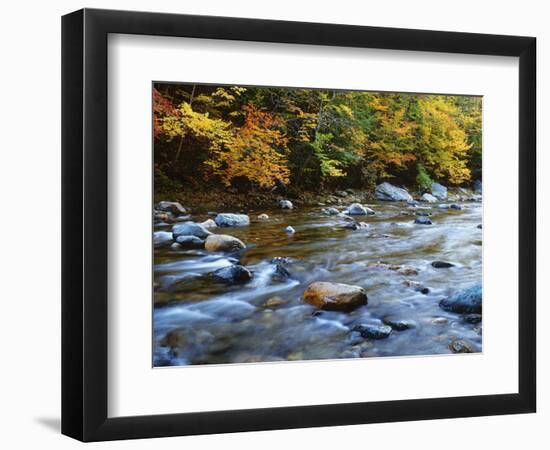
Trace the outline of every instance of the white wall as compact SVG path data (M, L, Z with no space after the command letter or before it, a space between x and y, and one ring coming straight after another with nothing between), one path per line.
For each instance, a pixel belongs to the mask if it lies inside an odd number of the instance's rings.
M0 387L0 442L4 448L75 448L81 444L59 435L60 397L60 55L60 15L82 7L151 10L171 12L327 22L536 36L538 40L539 94L539 230L549 226L548 212L542 210L543 196L548 198L550 184L542 179L542 168L550 164L548 154L542 154L543 140L548 141L550 131L544 127L543 104L549 107L550 31L547 24L548 12L543 1L465 1L455 2L405 0L380 2L279 0L275 2L210 0L206 2L123 0L76 2L65 1L45 2L19 0L4 3L0 20L1 70L2 84L0 128L2 132L0 173L2 212L0 247L2 258L0 333L2 369ZM148 448L152 446L224 449L300 447L306 445L319 448L383 446L389 448L405 446L411 449L511 448L548 441L547 425L550 419L550 395L547 386L539 384L539 414L531 415L404 423L180 438L99 444L95 448ZM550 358L545 352L550 330L541 328L550 309L540 301L539 316L539 380L548 379ZM549 248L550 238L539 233L539 255ZM547 278L539 283L539 299L549 293ZM539 256L539 276L548 270L548 259Z

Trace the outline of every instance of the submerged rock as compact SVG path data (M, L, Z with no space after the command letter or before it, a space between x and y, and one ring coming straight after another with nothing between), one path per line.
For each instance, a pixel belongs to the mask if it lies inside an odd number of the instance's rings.
M283 305L287 303L287 301L286 301L280 297L276 296L270 298L265 302L264 306L267 308L275 308L279 306Z
M447 268L454 267L455 265L449 262L443 261L435 261L431 263L432 267L437 268Z
M155 207L156 210L161 211L168 212L173 214L177 216L178 215L184 215L188 212L186 210L179 202L161 201Z
M244 214L222 213L215 216L215 222L217 226L224 227L233 227L246 226L250 224L249 216Z
M431 188L431 194L436 198L440 200L445 200L447 197L448 192L446 187L438 183L432 183Z
M288 226L285 228L285 232L288 234L294 234L296 232L294 228L292 226Z
M206 250L211 252L222 251L236 251L244 249L246 247L244 243L240 240L234 237L229 235L212 234L207 237L205 242L205 246Z
M212 234L203 225L196 223L188 221L173 226L172 231L175 239L179 236L195 236L199 238L203 239Z
M472 353L476 352L474 345L468 341L463 339L454 339L449 345L450 350L454 353Z
M269 219L269 216L266 214L264 213L257 216L257 218L261 220L265 220Z
M440 301L439 305L442 309L462 314L475 313L481 313L482 309L482 288L481 284L476 284L466 289Z
M393 316L387 316L382 319L383 323L389 326L393 329L397 331L403 331L408 329L415 328L416 324L413 320L403 319Z
M413 201L412 197L405 189L394 186L388 182L384 182L377 186L375 190L375 195L376 199L386 201Z
M426 216L419 216L414 220L414 224L427 225L431 225L434 223Z
M291 201L287 200L281 200L279 203L280 208L283 209L289 209L289 210L293 209L293 204Z
M212 276L217 279L226 283L237 284L247 283L246 282L252 279L252 273L248 269L241 265L235 265L226 267L219 269L212 273Z
M368 303L366 292L362 287L338 283L324 282L314 282L307 287L303 295L303 300L308 303L321 309L330 310L335 310L350 311Z
M437 202L437 198L432 195L428 193L424 193L421 197L421 201L429 203L433 203Z
M369 263L368 266L369 268L376 269L396 271L399 275L418 275L418 270L412 266L393 264L389 264L381 262L376 262L374 263Z
M481 314L477 314L473 313L471 314L467 314L463 316L462 315L462 320L467 323L473 324L477 324L481 322L482 320L482 316Z
M373 210L358 203L352 203L347 209L349 215L374 215L375 213Z
M176 243L182 248L204 248L205 241L195 236L178 236L176 239Z
M392 327L388 325L364 324L359 324L353 328L353 331L359 332L362 337L370 339L382 339L386 338L390 335L392 331Z
M367 229L370 226L366 223L364 222L360 222L355 221L351 222L347 222L340 227L353 230Z
M462 206L461 206L457 204L451 204L450 207L451 209L456 210L462 210Z

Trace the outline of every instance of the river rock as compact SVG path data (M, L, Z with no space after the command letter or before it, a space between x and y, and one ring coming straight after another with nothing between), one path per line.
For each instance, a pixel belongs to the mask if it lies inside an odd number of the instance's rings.
M421 201L429 203L433 203L437 202L438 199L432 195L428 193L424 193L421 197Z
M476 352L474 345L468 341L464 339L454 339L449 345L450 350L454 353L472 353Z
M172 232L176 240L178 236L195 236L199 238L203 239L212 234L203 225L189 221L172 226Z
M158 247L171 244L173 241L173 235L171 232L163 231L155 231L153 234L153 243L155 247Z
M462 320L467 323L473 324L477 324L481 322L482 320L482 316L481 314L477 314L474 313L470 314L466 314L462 316Z
M333 207L322 208L322 212L327 215L336 215L340 214L339 210Z
M476 193L481 194L482 192L482 183L480 179L474 181L473 188Z
M269 216L266 214L264 213L257 216L257 218L261 220L265 220L269 219Z
M215 221L211 219L208 219L203 222L199 224L206 228L213 228L217 227L217 225Z
M456 210L462 210L462 206L461 206L457 204L451 204L450 207L451 209Z
M438 183L432 183L431 188L431 194L436 198L440 200L445 200L447 197L448 191L446 187Z
M354 327L352 331L356 331L360 333L362 337L370 339L382 339L386 338L390 335L392 331L392 327L388 325L364 324L359 324Z
M418 270L412 266L393 264L389 264L381 262L376 262L374 263L368 263L368 267L372 269L376 269L396 271L398 274L407 276L410 275L418 275Z
M279 203L280 208L283 209L289 209L289 210L293 209L293 205L291 201L287 200L281 200Z
M190 249L193 248L193 249L198 248L204 248L205 241L195 236L189 235L190 236L185 235L181 235L176 238L176 243L182 248Z
M217 279L226 283L235 284L241 284L246 282L252 279L252 273L248 269L241 265L231 265L233 266L226 267L219 269L212 273L212 276Z
M482 224L480 224L478 225L477 226L478 229L482 229Z
M215 218L215 222L217 226L224 227L231 227L248 226L250 222L248 215L242 214L224 213L220 213Z
M439 305L442 309L462 314L481 313L482 309L482 288L481 284L476 284L466 289L440 301Z
M178 215L184 215L188 212L186 210L179 202L161 201L155 207L156 210L161 211L168 212L177 216Z
M228 235L215 234L211 234L206 238L205 245L206 250L211 252L222 251L236 251L244 249L246 247L244 243L240 240L232 236Z
M344 191L336 191L335 194L337 196L343 198L347 197L349 195L348 192Z
M386 201L411 201L414 199L412 197L405 189L394 186L388 182L384 182L377 186L375 190L375 195L376 199Z
M455 265L449 262L443 261L434 261L430 264L435 268L447 268L454 267Z
M184 347L186 342L185 336L182 330L171 330L160 340L159 345L162 347L168 347L173 348Z
M287 226L285 229L285 232L288 234L293 234L295 233L295 229L291 226Z
M433 224L431 220L426 216L418 216L414 221L415 224L426 225L431 225Z
M357 230L370 228L368 224L364 222L360 222L354 221L352 222L347 222L340 226L343 228L348 229L350 229L355 231Z
M352 203L347 209L349 215L374 215L375 213L373 210L358 203Z
M368 303L366 292L362 287L338 283L324 282L314 282L307 287L303 295L303 300L308 303L320 309L329 310L335 310L350 311Z
M158 222L165 222L169 221L172 217L172 214L168 212L154 210L154 212L153 216L155 221Z
M387 316L382 319L383 323L389 326L393 329L397 331L403 331L408 329L415 328L416 325L414 321L406 319L402 319L394 316Z
M265 302L264 306L267 308L275 308L279 306L283 305L287 303L288 302L278 296L275 296L270 298Z
M440 204L436 206L438 207L436 208L443 209L450 209L451 206L448 204Z

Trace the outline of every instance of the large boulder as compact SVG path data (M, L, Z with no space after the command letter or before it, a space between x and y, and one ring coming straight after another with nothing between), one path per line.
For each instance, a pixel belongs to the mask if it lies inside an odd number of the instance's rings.
M303 295L303 300L308 303L320 309L327 310L333 310L350 311L368 303L366 292L364 289L358 286L327 282L314 282L307 287Z
M439 305L442 309L453 312L462 314L481 313L482 309L482 284L476 284L466 289L440 301Z
M394 186L388 182L384 182L377 186L375 190L375 196L378 200L389 201L411 201L414 199L412 197L405 189Z
M349 215L374 215L375 213L373 210L358 203L352 203L347 209Z
M205 241L195 236L187 235L181 235L176 238L176 242L179 246L179 248L193 249L198 248L204 248Z
M155 247L158 247L168 245L172 243L173 241L173 236L171 232L163 231L157 231L153 233L153 243Z
M429 203L433 203L437 202L437 198L432 195L428 193L424 193L421 197L421 201Z
M172 231L175 240L179 236L195 236L201 239L204 239L212 233L206 229L203 225L189 221L173 225Z
M205 245L205 249L210 252L223 251L236 251L244 249L246 247L244 243L240 240L232 236L227 235L215 234L211 234L206 238Z
M171 213L177 216L178 215L184 215L186 214L186 210L179 202L161 201L154 207L158 211L162 211Z
M293 209L293 205L291 201L287 200L281 200L279 203L280 208L283 209Z
M222 213L215 216L215 222L217 226L224 227L229 227L248 226L250 222L248 215L242 214Z
M431 194L435 197L440 200L445 200L447 197L448 192L446 187L438 183L432 183L431 188Z
M213 277L225 283L234 284L241 284L246 282L252 279L252 273L248 269L241 265L233 265L219 269L212 273Z

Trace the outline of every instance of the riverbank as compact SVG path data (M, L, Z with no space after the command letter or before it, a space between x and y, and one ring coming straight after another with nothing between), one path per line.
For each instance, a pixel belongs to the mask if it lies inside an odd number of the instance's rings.
M281 200L286 199L290 200L295 207L326 206L344 206L354 203L369 203L377 200L374 190L348 189L316 192L308 191L301 192L297 195L285 194L267 191L257 191L239 192L230 188L218 189L204 190L192 189L160 193L154 193L154 204L167 200L178 202L188 210L198 213L205 213L209 211L226 211L246 213L251 213L278 205ZM453 202L480 200L479 193L472 187L459 187L457 188L449 188L446 200ZM422 195L427 193L405 188L416 201L422 201Z

